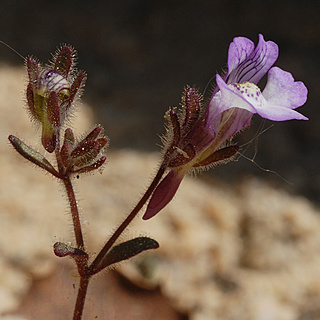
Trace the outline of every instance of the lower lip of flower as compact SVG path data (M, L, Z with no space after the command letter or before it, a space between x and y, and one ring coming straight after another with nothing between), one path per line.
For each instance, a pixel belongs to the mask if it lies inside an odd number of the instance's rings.
M241 96L250 103L254 105L259 104L260 106L263 102L263 97L259 88L259 87L252 83L248 82L245 82L240 84L236 83L228 86L232 88L234 92Z

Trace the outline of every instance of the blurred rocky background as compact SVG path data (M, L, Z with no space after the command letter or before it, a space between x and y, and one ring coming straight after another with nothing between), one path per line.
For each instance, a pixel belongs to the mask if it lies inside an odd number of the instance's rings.
M72 44L79 52L79 68L88 71L88 79L84 99L93 106L97 122L103 123L111 140L111 148L129 147L134 149L156 151L160 142L158 135L163 133L163 114L171 106L179 106L181 91L186 84L195 85L203 91L210 79L218 72L225 70L229 43L237 36L245 36L257 43L259 33L263 34L266 40L274 40L280 46L280 56L275 65L291 72L297 80L303 80L310 91L307 104L299 110L311 119L307 122L295 121L283 123L272 123L273 127L258 137L260 141L251 143L251 149L244 154L252 159L257 146L258 151L255 161L263 168L275 171L290 183L286 183L273 174L265 172L248 160L242 159L235 165L211 171L210 175L224 177L227 182L245 175L257 175L281 185L291 191L306 195L314 200L318 200L320 185L319 159L320 113L318 109L320 78L320 5L319 1L299 1L295 0L275 1L158 1L140 0L94 1L75 0L65 1L25 1L3 0L0 5L0 38L25 56L33 55L45 62L60 43ZM21 59L4 46L0 48L0 60L21 66ZM256 118L253 127L241 136L240 145L252 140L257 134L262 119ZM264 122L264 128L269 127L270 123Z
M142 1L62 1L52 2L30 1L2 1L0 5L0 38L25 56L34 55L44 62L61 42L71 44L78 50L79 68L87 71L88 77L83 106L79 112L78 133L86 131L95 123L102 122L111 140L111 147L108 152L109 163L103 174L86 177L77 182L87 243L92 252L96 252L108 235L135 203L150 179L158 160L159 134L163 134L163 115L169 106L178 106L182 89L187 84L196 85L203 91L212 76L226 67L227 49L234 36L247 36L257 43L258 33L264 34L266 40L274 40L280 46L280 56L276 65L293 73L295 79L304 81L309 90L308 103L299 110L311 120L280 123L263 122L256 117L252 127L239 136L239 145L253 140L245 155L251 158L257 150L256 163L281 175L287 182L243 158L205 173L198 179L186 179L173 202L162 214L148 222L138 220L125 237L146 234L160 241L160 249L124 265L116 272L101 275L91 286L85 319L194 320L311 320L320 319L320 218L318 209L320 182L319 115L317 103L319 97L320 5L317 1ZM51 247L55 241L72 241L71 225L62 191L57 182L25 162L8 146L7 135L13 133L41 150L38 138L23 107L23 71L21 59L4 46L0 48L0 176L0 319L70 319L78 280L73 265L66 259L58 259L53 255ZM269 130L260 135L258 130L261 124Z
M119 266L115 271L105 272L93 278L88 295L84 319L173 320L320 320L320 231L320 214L310 202L303 197L290 195L282 189L273 187L256 178L247 178L230 185L215 177L211 184L186 176L174 200L160 214L148 221L143 221L140 214L121 240L128 240L136 236L147 235L156 239L160 244L160 248L145 254ZM71 223L65 197L57 181L27 163L8 145L7 136L13 133L39 150L43 150L37 135L21 105L24 72L21 67L0 67L0 177L0 320L44 320L71 319L78 281L75 267L68 258L57 258L52 251L52 245L57 241L74 243ZM103 173L74 180L81 210L86 246L92 255L99 250L105 240L138 200L155 170L160 154L129 149L108 150L108 164ZM93 125L92 109L84 104L74 125L78 132L84 132Z

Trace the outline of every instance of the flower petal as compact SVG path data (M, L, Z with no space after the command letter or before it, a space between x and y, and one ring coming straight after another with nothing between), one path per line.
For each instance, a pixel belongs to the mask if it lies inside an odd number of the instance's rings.
M220 90L213 98L210 102L209 107L213 110L215 114L220 114L225 111L231 108L239 108L247 110L252 113L255 113L256 111L252 104L247 101L241 94L237 94L235 88L234 90L233 85L227 85L221 77L217 73L216 79L216 83Z
M176 170L171 170L163 180L159 184L152 195L147 207L146 211L143 217L144 220L148 220L157 214L161 210L171 201L175 194L185 174L186 173Z
M230 44L229 55L231 52L232 57L228 59L228 74L226 82L229 84L234 83L250 82L257 84L268 71L275 62L278 57L278 48L277 44L271 41L266 42L261 34L259 36L259 42L255 50L253 52L249 41L244 41L243 38L235 38L234 42ZM238 64L235 62L238 58Z
M228 52L228 75L240 65L243 61L248 59L248 58L254 50L254 44L250 39L243 37L238 37L234 38L232 43L230 44Z
M240 95L235 92L236 91L233 85L227 85L221 77L217 74L216 79L218 91L212 98L208 107L208 112L207 128L214 136L218 136L220 141L222 142L239 131L243 128L250 125L251 117L256 111L254 107L245 99Z
M245 127L250 125L251 120L253 113L241 108L236 108L232 107L224 112L216 119L212 121L209 127L209 131L216 132L217 137L214 144L218 146L223 144L229 138L234 135Z
M268 77L268 81L266 86L263 92L263 95L267 101L271 104L281 106L292 109L302 106L307 100L308 91L304 83L299 81L295 83L293 76L288 72L284 71L277 67L275 67L269 70Z
M211 101L210 103L216 104L215 109L220 111L220 113L231 108L238 108L246 110L252 113L252 114L257 113L264 118L275 121L282 121L294 119L301 120L308 120L304 116L288 107L283 105L284 101L290 101L285 97L290 95L285 87L274 88L274 91L277 97L281 97L282 91L285 98L282 102L281 98L274 99L275 101L266 100L258 87L251 83L227 85L219 75L217 75L217 83L220 90ZM272 93L271 86L268 92L268 94ZM276 103L280 100L280 104ZM237 125L240 126L241 122Z
M268 104L266 105L261 107L257 107L256 109L258 114L262 117L273 121L283 121L295 119L298 120L307 120L309 119L296 111L289 108L283 107L278 105L274 105Z

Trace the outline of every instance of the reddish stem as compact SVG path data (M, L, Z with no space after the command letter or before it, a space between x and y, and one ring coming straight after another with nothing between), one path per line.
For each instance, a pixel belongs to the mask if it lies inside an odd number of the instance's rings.
M72 218L74 231L77 245L78 248L82 250L84 249L84 243L81 226L79 212L72 184L69 176L66 176L62 178L62 179L67 192Z
M60 174L60 178L63 182L67 193L73 224L74 231L77 245L78 248L82 250L84 249L84 242L82 232L78 207L77 202L74 191L73 186L70 179L70 175L69 173L64 171L64 167L62 163L61 157L59 149L60 147L58 142L57 144L56 153L55 151L58 168Z
M70 179L70 173L65 173L63 167L60 153L58 148L56 152L56 157L61 180L63 181L67 194L72 218L77 247L82 250L84 250L84 243L79 213L77 202L74 191L72 183ZM89 281L91 276L86 273L88 257L85 257L83 263L78 264L78 268L80 280L77 298L74 310L73 320L81 320L83 312Z
M83 312L88 286L91 277L95 274L102 270L99 266L101 261L112 246L122 233L128 226L141 209L151 195L154 190L158 184L165 171L165 167L163 164L159 169L157 174L153 180L149 187L141 199L136 206L111 237L99 253L89 268L85 268L81 273L79 269L80 281L76 303L75 307L74 312L73 320L81 320Z
M81 269L79 269L80 280L77 298L75 306L73 320L81 320L83 312L88 287L91 276L92 276L102 270L99 265L104 257L111 248L115 242L132 221L152 194L162 177L165 171L166 166L162 164L152 182L147 190L136 206L110 238L92 263L90 267L87 266L87 259ZM68 197L73 223L74 230L77 246L79 249L84 250L84 244L78 208L73 187L68 173L64 172L59 151L57 149L56 154L57 162L61 180L63 181Z
M115 242L139 212L143 206L149 198L161 179L165 171L165 165L161 165L157 173L149 187L143 196L135 207L114 233L101 250L89 268L89 271L92 275L97 273L102 270L99 268L99 264Z
M81 320L82 318L83 311L85 302L86 296L87 291L90 278L90 276L81 276L79 286L77 298L74 311L73 320Z

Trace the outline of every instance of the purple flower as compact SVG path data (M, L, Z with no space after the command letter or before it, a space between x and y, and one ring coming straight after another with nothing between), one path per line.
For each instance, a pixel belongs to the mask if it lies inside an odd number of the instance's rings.
M168 133L164 140L166 146L162 166L170 170L157 186L152 195L143 218L148 219L152 217L168 204L175 194L185 174L192 168L204 168L209 167L219 162L230 160L239 150L239 146L230 144L231 137L245 127L250 125L252 116L256 113L264 118L275 121L281 121L295 119L307 121L306 117L294 110L304 104L307 99L307 89L302 82L295 82L291 74L276 67L271 68L278 57L278 45L271 41L265 41L262 35L259 35L259 42L256 48L251 40L243 37L234 38L229 47L228 58L228 72L223 78L217 74L216 79L217 84L207 108L203 108L201 104L201 95L193 88L186 88L182 101L182 110L177 113L172 108L167 114L168 124ZM260 80L268 72L268 83L262 92L257 85Z

